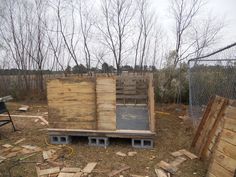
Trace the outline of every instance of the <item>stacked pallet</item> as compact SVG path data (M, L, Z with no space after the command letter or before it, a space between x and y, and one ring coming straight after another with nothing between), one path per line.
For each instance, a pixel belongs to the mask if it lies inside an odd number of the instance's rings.
M122 76L117 77L116 89L117 97L117 101L125 104L128 103L146 103L147 101L147 96L148 80L148 76L136 75L126 75L124 76L120 75Z
M95 98L96 100L95 91L95 84L94 79L90 78L61 78L59 79L50 80L47 85L48 96L49 114L50 119L49 120L50 127L55 128L63 128L94 129L96 126L96 105Z
M222 177L220 176L229 177L233 177L235 172L236 164L236 101L230 100L218 96L214 96L210 101L206 109L193 141L192 146L194 146L200 158L210 161L210 166L208 172L208 177Z
M113 77L98 77L96 81L96 88L97 116L97 129L100 130L115 130L116 128L116 79Z

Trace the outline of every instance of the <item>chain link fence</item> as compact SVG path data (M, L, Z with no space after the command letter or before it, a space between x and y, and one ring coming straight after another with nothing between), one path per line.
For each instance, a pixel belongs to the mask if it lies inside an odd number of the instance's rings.
M188 64L189 68L189 110L189 115L192 119L194 123L198 123L201 118L208 102L211 96L217 95L228 98L232 99L236 99L236 51L236 47L234 47L229 50L220 53L203 59L197 59L189 60ZM235 59L230 59L231 56ZM224 58L222 59L215 59L217 58Z

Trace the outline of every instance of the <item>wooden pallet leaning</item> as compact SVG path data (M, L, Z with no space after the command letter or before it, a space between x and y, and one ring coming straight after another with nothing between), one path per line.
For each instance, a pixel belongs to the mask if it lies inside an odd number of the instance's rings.
M214 150L211 161L208 171L207 176L210 177L234 177L236 169L236 107L232 106L228 106L225 110L224 115L224 119L222 131L217 141L217 144Z

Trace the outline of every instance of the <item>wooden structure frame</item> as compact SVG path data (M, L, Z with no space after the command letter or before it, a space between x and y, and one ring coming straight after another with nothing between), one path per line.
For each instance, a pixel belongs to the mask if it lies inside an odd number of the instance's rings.
M153 76L151 73L140 74L128 73L124 73L119 76L114 75L110 76L99 75L93 76L74 76L49 80L47 84L47 90L49 114L49 124L50 128L48 130L50 135L59 135L96 136L116 137L127 138L152 138L155 134L155 103L154 99ZM148 130L129 130L117 129L116 116L116 106L121 104L122 105L131 105L135 106L144 105L148 108Z

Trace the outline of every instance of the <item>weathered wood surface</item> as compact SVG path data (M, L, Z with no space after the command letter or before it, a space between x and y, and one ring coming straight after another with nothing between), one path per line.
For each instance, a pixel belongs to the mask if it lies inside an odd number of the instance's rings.
M149 82L148 85L148 105L149 121L149 127L152 132L155 132L155 123L156 125L155 118L155 108L154 93L153 80L153 76L151 75L148 81Z
M117 79L116 86L117 100L118 102L129 103L146 103L147 101L148 84L148 80L152 74L143 75L125 74L124 75L118 76Z
M116 128L116 81L115 77L98 77L96 81L96 94L97 114L97 129L100 130L115 130Z
M212 159L209 167L207 176L209 177L213 176L218 177L224 176L225 177L233 177L236 169L236 135L235 126L231 126L236 124L236 107L228 105L224 112L224 117L221 119L224 119L224 123L222 127L222 130L216 143L212 157ZM229 126L229 119L232 124L233 125Z
M47 88L49 114L49 124L50 128L57 129L101 130L107 130L116 131L116 109L117 99L120 98L126 100L135 100L134 105L139 104L139 100L145 100L144 103L149 105L150 124L149 126L151 131L155 132L154 99L154 91L152 83L152 74L145 74L147 75L115 76L77 76L53 79L48 81ZM119 90L121 85L123 90ZM123 85L118 84L123 82Z
M52 80L48 82L47 89L48 100L49 110L49 121L50 127L55 128L73 128L92 129L96 129L96 104L95 99L96 101L95 88L95 83L93 78L78 78L80 77L74 78L67 78Z
M225 109L229 106L229 100L225 98L217 96L214 96L210 101L206 109L201 122L196 133L191 146L195 147L197 154L200 158L206 159L210 159L211 155L217 139L222 130L222 125L224 118Z

